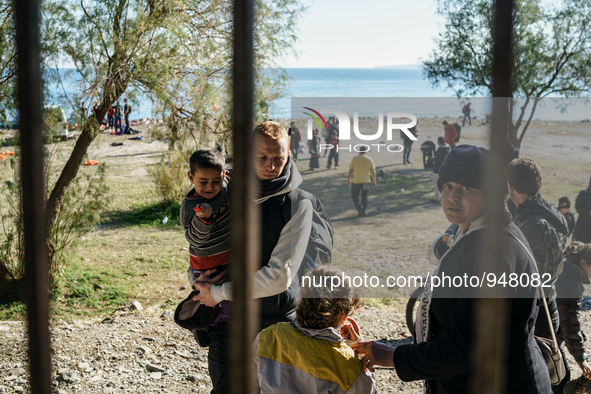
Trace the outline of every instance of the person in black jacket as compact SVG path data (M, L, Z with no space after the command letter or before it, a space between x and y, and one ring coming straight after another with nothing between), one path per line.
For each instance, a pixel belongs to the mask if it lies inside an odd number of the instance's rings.
M564 343L587 379L591 379L591 367L588 363L584 345L585 337L581 330L580 313L582 306L582 298L584 290L583 284L590 284L591 270L591 244L585 244L575 241L564 250L565 262L564 269L556 284L557 294L557 304L560 317L560 327L556 337L564 353ZM561 392L570 379L570 369L564 357L567 374L560 385L554 387L554 393Z
M447 143L445 143L444 137L440 136L438 139L438 143L439 147L435 153L435 156L433 172L438 175L439 170L451 148ZM437 177L435 180L435 194L432 201L436 202L440 202L441 198L440 190L437 185Z
M575 208L579 214L574 232L573 239L585 243L591 243L591 177L590 179L588 188L581 191L577 197L575 204Z
M298 189L303 180L289 154L289 138L285 129L278 122L266 121L256 127L254 131L256 153L254 169L260 181L260 193L254 204L260 205L261 217L261 253L260 268L255 274L253 281L253 297L261 300L260 325L261 330L275 323L292 321L295 317L295 303L297 288L297 274L305 253L312 229L312 218L314 211L311 199L295 199L296 192L303 192ZM213 385L212 394L228 392L229 323L227 322L208 328L209 353L208 358L210 375ZM213 306L225 300L232 301L232 281L219 284L219 278L208 278L213 273L206 271L199 278L201 282L196 282L195 287L201 292L192 300L200 301L207 306ZM284 207L288 207L292 215L285 221Z
M545 283L552 287L545 289L548 306L552 317L554 331L558 331L559 317L555 301L556 297L555 283L563 268L563 256L561 242L564 234L568 234L568 225L565 218L552 203L542 198L538 192L542 185L542 179L541 168L533 160L526 158L520 158L510 162L507 168L507 176L511 199L517 208L513 220L522 232L527 240L536 260L541 276L550 274L550 281ZM537 320L535 335L547 338L551 337L550 329L545 315L541 313Z
M563 234L562 245L562 249L566 248L567 242L567 238L571 236L574 232L576 221L573 213L569 210L571 205L570 200L567 196L564 196L559 199L558 209L564 216L567 222L568 226L568 234Z
M475 308L474 290L470 287L436 287L431 290L429 283L425 288L419 307L416 324L417 343L410 345L402 345L395 348L375 342L363 342L352 346L358 353L363 355L362 364L372 371L375 364L394 368L402 381L426 380L426 393L449 394L468 393L474 367L471 361L474 333ZM485 149L468 145L460 145L450 151L439 171L438 185L442 194L442 207L448 221L458 225L453 246L443 257L430 280L444 276L483 275L477 263L480 247L483 240L485 199L482 180L484 158L487 153ZM505 316L508 325L507 340L508 357L504 363L508 393L524 394L552 393L547 367L533 336L534 325L538 312L538 288L528 286L500 289L510 301ZM536 271L525 250L518 242L527 242L506 211L504 219L505 227L511 235L506 234L504 242L506 246L498 255L498 268L507 274L516 273L530 275Z

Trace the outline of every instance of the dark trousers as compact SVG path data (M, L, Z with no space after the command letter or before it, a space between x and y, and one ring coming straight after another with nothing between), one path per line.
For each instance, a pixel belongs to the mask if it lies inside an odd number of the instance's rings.
M119 116L115 116L115 122L114 120L115 127L114 125L115 131L120 130L121 130L121 117Z
M405 140L404 142L403 159L403 163L410 163L409 158L410 153L412 144L413 142L412 140L408 141Z
M299 146L295 148L293 148L291 149L292 157L292 159L297 161L298 157L298 152Z
M229 371L228 367L229 363L228 355L229 357L230 327L228 322L223 323L215 326L211 326L207 331L207 340L209 345L208 358L208 369L213 388L210 394L224 394L229 393Z
M366 210L368 203L368 194L369 190L364 190L363 185L364 187L365 183L353 183L352 185L351 194L353 202L355 206L359 211L361 209ZM361 193L361 202L360 204L359 197Z
M570 381L571 377L571 373L570 368L565 355L565 348L564 343L561 343L559 348L561 352L565 367L566 374L562 381L557 385L556 386L552 386L552 390L554 394L562 394L565 387L568 382Z
M339 153L335 150L330 150L328 158L328 161L327 168L330 168L332 163L333 158L334 159L335 165L335 167L338 167L338 163Z
M126 127L129 127L129 114L126 114L125 117L125 123Z
M469 120L469 125L471 125L471 118L469 114L464 114L463 122L462 123L462 127L464 127L466 119L467 117Z

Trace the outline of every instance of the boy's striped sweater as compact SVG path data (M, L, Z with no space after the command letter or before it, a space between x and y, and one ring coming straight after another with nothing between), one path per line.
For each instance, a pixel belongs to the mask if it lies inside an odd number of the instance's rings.
M195 189L191 190L184 198L180 212L180 221L184 228L186 238L189 243L190 260L189 277L191 277L191 273L195 273L220 266L229 262L230 240L230 211L227 187L227 177L225 177L222 189L214 199L208 199L195 195ZM196 216L194 210L197 205L207 203L212 207L213 215L208 221ZM191 285L194 283L190 278Z

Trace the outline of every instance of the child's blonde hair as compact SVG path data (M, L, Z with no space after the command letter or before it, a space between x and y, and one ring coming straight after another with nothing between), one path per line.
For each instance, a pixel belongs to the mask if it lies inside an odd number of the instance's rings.
M348 316L355 310L361 306L361 299L356 296L354 289L344 283L334 288L323 286L316 287L314 284L324 284L324 277L337 277L342 278L343 271L335 267L325 267L316 268L306 275L312 279L308 282L311 286L301 287L301 297L296 306L296 317L300 325L307 328L318 329L322 329L334 326L339 323L339 317L343 314ZM332 283L328 280L327 284Z

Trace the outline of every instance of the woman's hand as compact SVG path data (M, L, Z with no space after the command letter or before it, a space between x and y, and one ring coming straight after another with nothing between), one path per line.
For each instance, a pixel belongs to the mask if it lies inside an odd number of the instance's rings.
M395 348L378 342L359 342L350 346L358 354L363 356L361 360L365 371L375 372L374 366L394 367L393 355L394 355Z
M354 341L358 341L361 337L360 330L358 325L355 320L348 316L340 331L342 337L348 340Z
M583 376L587 379L591 380L591 366L586 362L588 361L583 361L581 362L577 362L583 373Z

